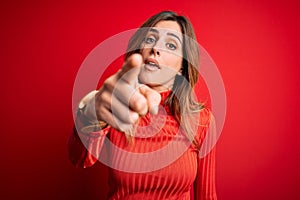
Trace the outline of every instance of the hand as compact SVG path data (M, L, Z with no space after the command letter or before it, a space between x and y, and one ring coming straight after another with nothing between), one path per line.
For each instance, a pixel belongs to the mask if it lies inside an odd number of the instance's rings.
M105 81L103 85L95 96L95 105L97 117L99 121L104 121L113 127L121 131L126 131L132 128L132 125L136 123L139 117L144 115L148 112L153 114L157 114L159 104L161 100L160 94L156 91L145 85L138 83L138 77L143 61L141 54L132 54L123 65L121 70L107 79Z

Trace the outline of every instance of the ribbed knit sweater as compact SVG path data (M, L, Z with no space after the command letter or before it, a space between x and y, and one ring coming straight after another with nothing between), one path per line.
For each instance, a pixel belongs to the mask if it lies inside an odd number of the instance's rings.
M137 130L134 138L132 142L128 142L124 133L116 130L109 126L105 129L87 134L80 133L75 127L69 141L69 151L70 159L76 166L83 167L89 167L99 160L109 166L109 191L107 197L110 200L121 200L130 199L146 200L150 199L161 200L188 200L192 199L199 200L216 200L215 175L215 147L211 150L211 145L204 142L207 137L211 137L209 131L208 132L212 117L211 113L208 109L204 108L199 112L199 124L194 139L203 149L204 145L208 146L210 152L202 158L197 147L188 140L185 133L170 111L169 107L163 103L170 92L163 92L161 95L162 99L158 114L154 115L148 114L140 118Z

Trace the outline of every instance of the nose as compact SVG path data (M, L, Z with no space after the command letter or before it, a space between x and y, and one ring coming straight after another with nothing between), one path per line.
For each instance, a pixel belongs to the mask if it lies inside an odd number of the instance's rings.
M153 54L156 56L160 56L160 52L157 47L156 45L152 47L151 52Z

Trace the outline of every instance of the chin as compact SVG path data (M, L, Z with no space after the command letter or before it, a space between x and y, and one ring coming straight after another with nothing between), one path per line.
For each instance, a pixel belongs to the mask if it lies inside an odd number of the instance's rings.
M174 79L163 80L161 79L158 80L157 77L140 75L139 78L139 82L142 84L144 84L153 89L159 92L160 91L171 89L173 85L174 81Z
M154 78L149 76L145 76L141 75L140 77L139 75L139 82L142 84L144 84L150 87L154 87L159 86L162 84L160 80L159 83L156 79L155 81Z

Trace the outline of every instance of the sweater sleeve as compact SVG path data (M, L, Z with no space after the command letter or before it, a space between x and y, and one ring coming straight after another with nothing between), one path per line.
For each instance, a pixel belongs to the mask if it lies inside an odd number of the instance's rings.
M87 94L80 102L77 111L77 115L73 129L73 130L69 138L68 145L69 158L72 163L77 167L81 167L85 168L93 165L97 160L102 150L105 138L110 128L109 126L103 129L98 130L99 128L95 129L95 124L100 126L100 122L98 122L95 112L95 102L94 97L97 92L96 90ZM84 108L84 110L81 109Z
M201 119L200 128L200 137L198 141L201 146L198 157L197 162L198 160L198 166L197 175L196 179L194 183L194 200L217 200L215 180L215 169L216 169L215 165L216 147L214 146L216 141L216 134L215 123L212 113L207 110L200 114Z
M81 167L85 168L91 166L96 163L98 159L104 144L104 141L110 129L110 126L107 127L97 132L83 133L77 130L75 125L74 124L73 130L69 138L68 142L68 146L69 158L73 165L77 167Z
M68 143L68 148L69 158L73 165L77 167L82 167L84 168L89 167L96 163L99 157L104 144L104 141L108 132L110 127L108 127L104 129L97 132L92 132L88 134L79 132L77 131L75 125L69 138Z

